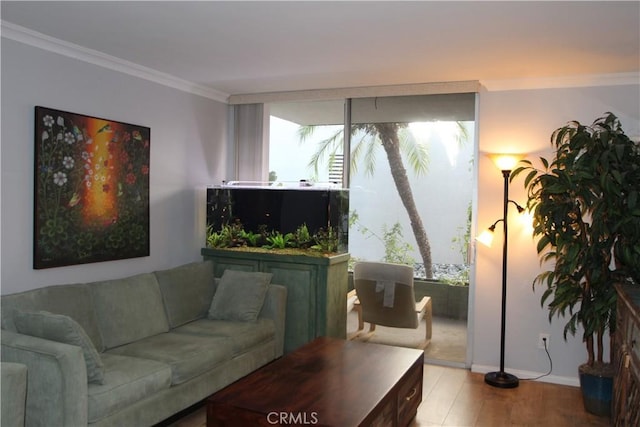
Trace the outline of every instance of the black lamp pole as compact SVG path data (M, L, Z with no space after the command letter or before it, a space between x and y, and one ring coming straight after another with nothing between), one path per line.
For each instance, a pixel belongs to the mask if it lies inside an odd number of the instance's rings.
M507 243L508 232L507 219L509 198L508 193L510 170L502 170L504 183L503 219L502 217L504 238L503 241L502 278L502 298L501 319L500 364L500 371L496 372L490 372L485 375L485 382L491 386L503 388L514 388L519 386L519 379L515 376L504 371L505 337L506 303L507 279Z

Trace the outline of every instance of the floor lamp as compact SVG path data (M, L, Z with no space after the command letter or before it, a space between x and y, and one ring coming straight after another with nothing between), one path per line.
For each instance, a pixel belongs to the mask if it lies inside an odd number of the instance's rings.
M507 219L509 203L513 203L517 208L519 213L523 212L524 208L508 198L509 179L511 172L522 156L506 154L489 155L497 167L501 170L504 180L503 217L495 222L476 239L485 245L490 246L496 226L501 221L503 225L503 243L502 266L502 295L501 318L500 355L500 370L496 372L490 372L485 375L485 382L491 386L503 388L514 388L519 386L519 379L514 375L504 372L505 334L506 302L507 280L507 251L508 223Z

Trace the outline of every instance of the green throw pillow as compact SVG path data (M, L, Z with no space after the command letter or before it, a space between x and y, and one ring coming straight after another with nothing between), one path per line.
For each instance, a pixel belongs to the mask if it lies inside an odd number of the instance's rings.
M50 313L45 311L31 312L17 310L14 315L14 320L17 331L23 334L81 347L83 352L87 370L88 382L100 384L104 384L104 366L100 356L92 342L84 330L78 323L68 316Z
M267 291L269 285L272 277L272 273L248 272L233 270L225 270L214 295L212 301L208 314L208 318L216 320L226 320L251 322L256 320L263 306Z

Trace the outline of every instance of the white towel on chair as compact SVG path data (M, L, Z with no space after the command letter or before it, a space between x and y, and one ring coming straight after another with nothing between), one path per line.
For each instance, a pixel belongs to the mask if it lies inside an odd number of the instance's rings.
M384 292L383 299L383 306L386 307L391 308L394 306L395 286L396 282L388 280L376 280L376 292Z

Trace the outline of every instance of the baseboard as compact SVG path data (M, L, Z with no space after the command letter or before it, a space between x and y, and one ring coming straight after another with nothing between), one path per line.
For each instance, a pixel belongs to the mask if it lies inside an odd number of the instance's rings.
M424 363L427 364L447 367L456 368L466 369L467 368L464 362L459 362L439 359L435 359L425 358Z
M505 371L519 378L520 381L531 380L569 386L579 387L579 381L578 377L569 377L553 375L545 375L545 373L536 372L519 370L505 369ZM500 367L483 365L472 364L471 371L477 373L485 373L498 371Z

